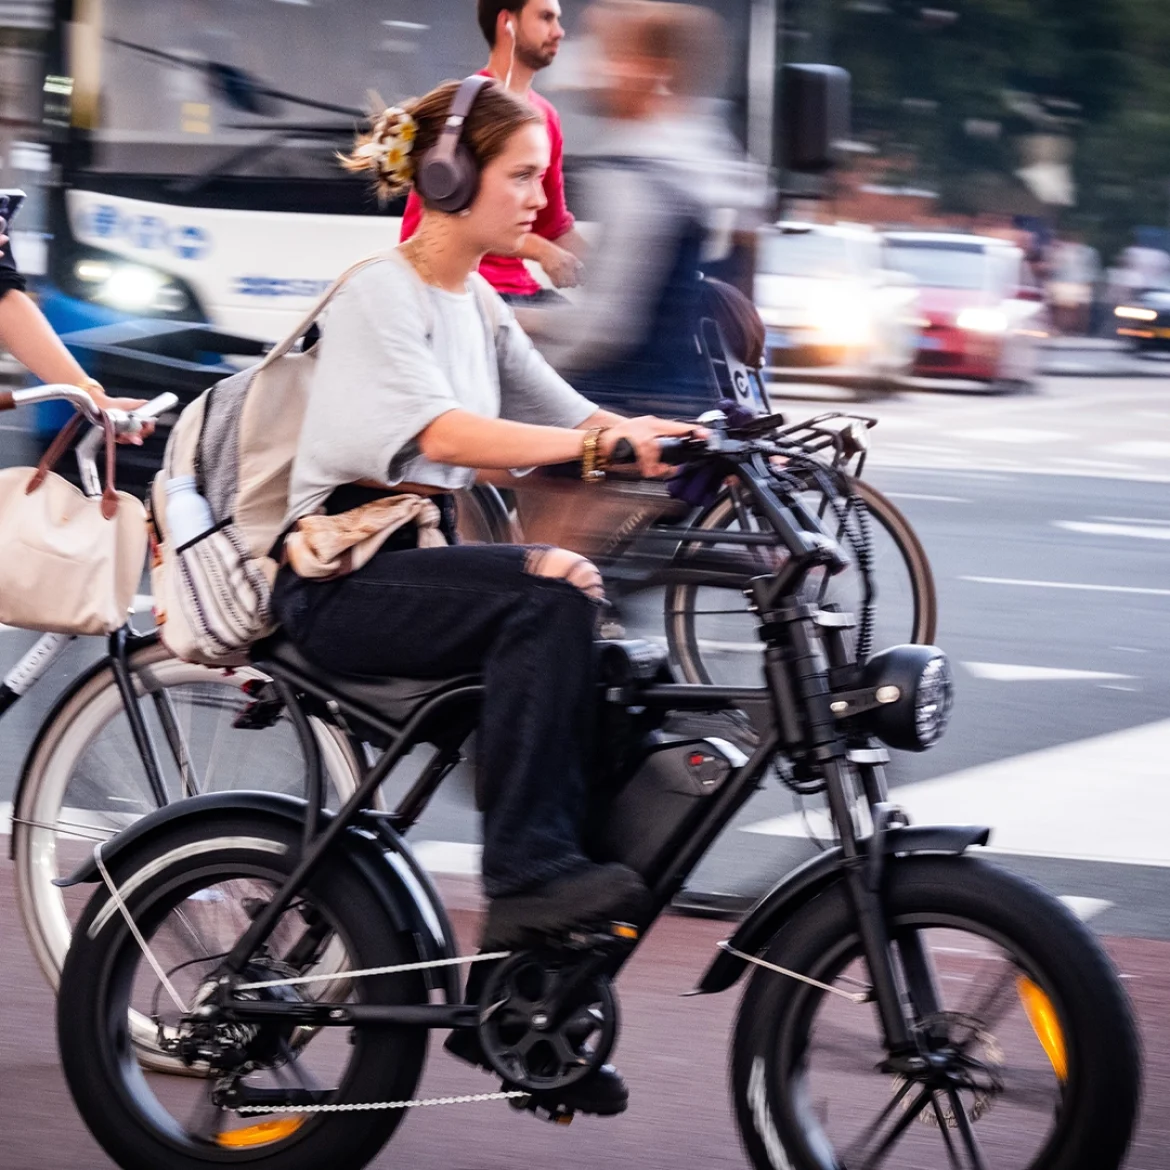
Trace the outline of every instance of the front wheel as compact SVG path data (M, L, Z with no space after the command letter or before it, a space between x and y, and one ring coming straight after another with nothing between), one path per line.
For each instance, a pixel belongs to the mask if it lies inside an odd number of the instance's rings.
M892 862L884 896L904 1008L917 1045L919 1069L890 1061L875 1008L761 968L752 977L738 1016L732 1058L732 1094L741 1137L757 1170L870 1170L891 1166L929 1170L1117 1170L1131 1137L1140 1089L1140 1054L1132 1013L1116 973L1093 935L1060 903L1026 881L972 858L913 858ZM763 954L766 960L850 995L868 993L871 983L844 883L838 883L799 911Z
M356 1170L376 1155L403 1117L402 1109L359 1107L413 1098L425 1057L427 1032L403 1027L298 1029L285 1015L260 1024L231 1023L213 1008L218 967L262 905L282 886L301 856L298 827L227 814L173 825L117 859L111 868L125 904L182 1005L177 1007L104 886L97 887L79 922L62 974L58 1000L59 1049L67 1082L83 1121L115 1162L126 1170L189 1170L237 1165L283 1170L316 1170L329 1165ZM299 1002L421 1004L428 996L419 971L346 979L343 972L402 965L418 959L417 949L355 866L338 855L322 863L244 970L248 981L279 984L246 993L249 998L293 1006ZM132 1043L133 1019L149 1019L161 1047L190 1066L193 1076L179 1078L155 1074ZM322 974L329 978L291 987L282 980Z

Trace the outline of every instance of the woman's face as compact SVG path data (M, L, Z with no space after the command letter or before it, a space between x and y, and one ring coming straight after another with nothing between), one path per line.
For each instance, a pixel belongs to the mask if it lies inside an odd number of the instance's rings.
M510 254L517 251L532 228L537 214L547 203L542 181L550 162L550 144L547 131L543 124L527 124L511 135L503 151L484 168L477 196L468 214L459 221L479 249L496 254Z

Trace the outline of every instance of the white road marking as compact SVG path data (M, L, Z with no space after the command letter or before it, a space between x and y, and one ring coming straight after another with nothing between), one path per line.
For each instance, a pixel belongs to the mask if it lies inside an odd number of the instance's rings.
M430 873L466 876L478 876L482 869L482 844L444 841L422 841L415 846L413 852L418 860Z
M959 576L960 580L976 583L1007 586L1070 590L1156 596L1170 596L1170 589L1149 587L1120 586L1086 583L1058 582L1052 581L976 576Z
M1170 527L1157 527L1146 525L1114 524L1074 521L1055 521L1054 527L1081 534L1115 536L1162 540L1170 540Z
M1108 445L1102 449L1109 453L1128 457L1145 458L1170 458L1170 442L1151 440L1131 440Z
M1091 520L1117 524L1158 525L1170 524L1170 518L1162 517L1157 518L1143 517L1124 517L1103 515L1090 517Z
M1059 900L1065 904L1082 922L1087 922L1115 904L1111 901L1097 898L1068 895L1062 895Z
M908 809L915 823L987 824L992 827L992 849L1007 854L1170 868L1170 836L1164 831L1170 817L1170 719L962 770L950 775L894 788L893 799ZM806 835L799 812L744 827L747 832L804 839Z
M1073 681L1128 680L1136 676L1120 673L1014 664L963 662L963 666L976 678L984 680L1002 682L1035 681Z
M894 500L901 499L934 502L969 504L971 500L959 497L908 492L885 492L887 497Z
M10 801L0 802L0 836L9 836L11 833L11 824L13 808L13 803Z
M970 440L1015 444L1055 442L1073 439L1072 435L1066 432L1027 428L999 427L1001 428L979 428L950 433L952 437Z

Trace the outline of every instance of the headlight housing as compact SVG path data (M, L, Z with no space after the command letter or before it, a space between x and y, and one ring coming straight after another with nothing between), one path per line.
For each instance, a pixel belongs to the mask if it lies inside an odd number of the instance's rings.
M1006 313L999 309L975 307L963 310L957 315L956 322L958 328L968 331L989 334L1002 334L1008 330L1009 322Z
M858 717L868 730L892 748L913 751L925 751L941 739L948 724L953 701L953 677L946 654L938 646L900 645L877 653L866 663L863 674L865 689L873 689L879 705Z

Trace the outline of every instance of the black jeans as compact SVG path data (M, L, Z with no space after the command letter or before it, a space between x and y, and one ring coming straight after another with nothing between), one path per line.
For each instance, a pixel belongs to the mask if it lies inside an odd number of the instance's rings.
M524 570L528 549L516 546L401 547L407 538L413 544L413 525L401 531L363 568L336 581L304 581L285 566L276 580L275 609L288 634L305 654L327 670L342 673L427 679L476 672L484 675L485 695L478 737L478 765L485 807L483 869L485 891L492 897L523 891L586 865L581 838L586 809L585 760L593 713L593 639L597 603L567 581L530 575Z

